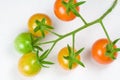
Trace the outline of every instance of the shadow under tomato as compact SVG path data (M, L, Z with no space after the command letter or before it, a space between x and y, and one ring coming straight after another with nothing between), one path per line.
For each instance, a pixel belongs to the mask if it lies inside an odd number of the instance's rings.
M11 74L10 74L12 79L9 80L33 80L35 78L33 77L27 77L21 74L18 70L17 66L13 66L11 70L10 68L11 72L10 70Z
M88 49L84 52L82 56L82 60L84 63L86 67L84 68L87 68L89 70L96 71L100 71L105 69L111 65L111 64L104 65L102 64L97 63L92 57L91 53L90 48Z

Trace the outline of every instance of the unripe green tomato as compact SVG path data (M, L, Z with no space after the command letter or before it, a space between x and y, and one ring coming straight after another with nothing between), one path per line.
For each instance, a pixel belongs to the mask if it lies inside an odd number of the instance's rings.
M31 37L31 34L27 32L25 32L20 34L16 37L14 44L16 49L16 50L20 52L21 53L25 54L31 52L33 49Z

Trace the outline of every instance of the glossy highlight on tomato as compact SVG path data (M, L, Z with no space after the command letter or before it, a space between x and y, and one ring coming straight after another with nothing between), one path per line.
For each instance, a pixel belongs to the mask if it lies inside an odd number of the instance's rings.
M33 49L31 37L32 36L31 33L25 32L21 33L16 37L16 38L14 42L14 43L16 50L23 54L25 54L31 52Z
M106 53L106 45L108 44L108 40L104 38L102 39L100 39L95 42L92 47L92 56L94 59L96 61L101 64L109 64L115 60L111 59L108 55L107 57L105 53ZM115 53L114 57L117 57L117 53ZM114 47L116 47L115 45Z
M36 75L40 72L41 68L40 64L37 62L36 55L35 53L30 53L23 55L20 59L18 65L19 72L26 76L32 76Z
M54 6L54 12L57 17L61 20L66 21L70 21L76 18L76 14L75 16L74 14L71 10L68 15L67 13L66 10L66 9L64 5L62 3L63 0L56 0ZM79 7L76 7L77 11L79 11ZM68 2L70 0L65 0L63 1ZM78 1L74 0L74 4L75 3Z
M45 14L39 13L33 15L29 18L28 23L28 28L31 33L35 36L37 37L41 37L42 35L41 31L34 32L36 31L33 30L37 27L36 20L41 21L43 19L45 19L45 23L46 25L50 25L51 26L52 25L52 21L51 21L50 17ZM49 34L48 33L48 31L44 31L45 35Z
M69 55L68 50L68 49L69 48L65 47L61 49L58 54L58 61L61 67L66 70L70 70L69 67L69 61L64 58L64 56L68 56ZM73 63L72 65L72 69L76 68L78 65L77 63ZM80 60L80 55L79 55L75 57L77 58L76 59ZM76 50L75 49L75 51L76 51Z

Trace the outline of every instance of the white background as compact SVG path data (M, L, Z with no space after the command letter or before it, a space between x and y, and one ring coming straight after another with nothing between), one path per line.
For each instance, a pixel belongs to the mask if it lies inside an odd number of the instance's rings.
M21 56L14 48L14 44L13 43L16 36L20 33L26 31L28 31L27 24L29 17L36 13L43 13L47 14L52 20L54 28L55 27L54 31L61 34L64 34L73 30L83 25L82 21L78 18L74 19L73 21L67 22L62 21L56 18L53 11L53 7L55 0L0 0L0 80L114 80L120 80L120 75L119 77L120 71L120 55L118 55L118 57L112 64L108 65L101 65L92 60L90 50L92 45L97 39L104 38L105 36L103 31L99 24L96 24L78 33L76 37L76 49L81 49L79 48L85 47L85 49L81 55L82 60L86 66L86 68L78 67L75 69L71 71L66 71L60 67L57 61L57 55L60 49L66 46L66 44L71 44L71 37L68 37L60 41L54 48L48 58L48 60L50 60L56 63L49 68L43 68L39 74L33 77L28 78L21 75L18 71L17 67L18 61ZM96 19L97 18L105 12L105 10L109 8L113 1L114 0L88 0L85 4L81 6L80 12L83 17L89 22ZM113 12L108 15L104 20L105 25L110 36L112 40L116 39L116 38L120 37L120 1L119 1L116 7L113 11ZM49 34L45 40L49 40L57 38L56 37L50 34ZM50 47L51 46L44 46L42 47L46 49ZM120 42L118 42L117 46L120 47Z

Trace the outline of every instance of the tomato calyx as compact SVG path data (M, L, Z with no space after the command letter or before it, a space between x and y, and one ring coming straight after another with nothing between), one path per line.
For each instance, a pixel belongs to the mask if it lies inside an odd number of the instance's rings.
M108 43L106 47L106 51L105 55L109 57L114 60L115 58L116 60L115 53L119 51L120 51L120 48L115 48L115 44L120 40L120 38L117 39L112 42Z
M51 26L46 24L46 19L44 17L41 21L37 20L35 22L37 25L35 29L34 28L34 32L40 31L42 35L43 39L45 36L45 32L43 31L50 31L50 29L55 29Z
M75 15L79 17L80 15L76 8L77 7L85 3L85 1L81 1L76 3L74 3L74 0L70 0L67 2L66 2L63 0L62 1L63 7L64 5L66 9L66 13L69 15L70 12L72 11Z
M45 51L39 56L39 51L43 51L43 49L38 45L40 44L36 44L42 39L44 38L42 37L38 37L36 38L32 36L32 33L31 35L31 39L33 47L33 51L36 53L36 57L37 61L40 66L40 67L44 67L48 68L49 67L44 65L48 65L55 64L49 61L45 61L44 59L46 59L49 53L49 49L48 49Z
M33 51L37 51L35 50L43 51L43 49L38 45L40 44L36 44L43 38L41 37L35 37L31 34L30 33L31 40L31 44L33 48L32 52Z
M82 67L86 67L85 66L81 61L76 58L84 49L85 48L82 48L76 52L74 52L74 50L69 47L71 46L67 45L69 56L64 56L65 59L69 61L69 69L73 69L72 68L73 63L76 63L82 66Z
M115 48L115 44L120 40L120 38L117 39L112 42L111 41L111 40L107 31L102 21L101 19L99 23L101 24L101 28L102 27L105 34L108 40L108 44L106 46L106 51L105 55L109 57L113 60L117 58L115 56L116 52L120 51L120 48Z
M39 56L39 51L37 49L36 53L36 57L37 61L41 67L49 68L49 67L45 65L51 65L55 63L49 61L43 60L46 59L49 53L49 49L48 49Z

